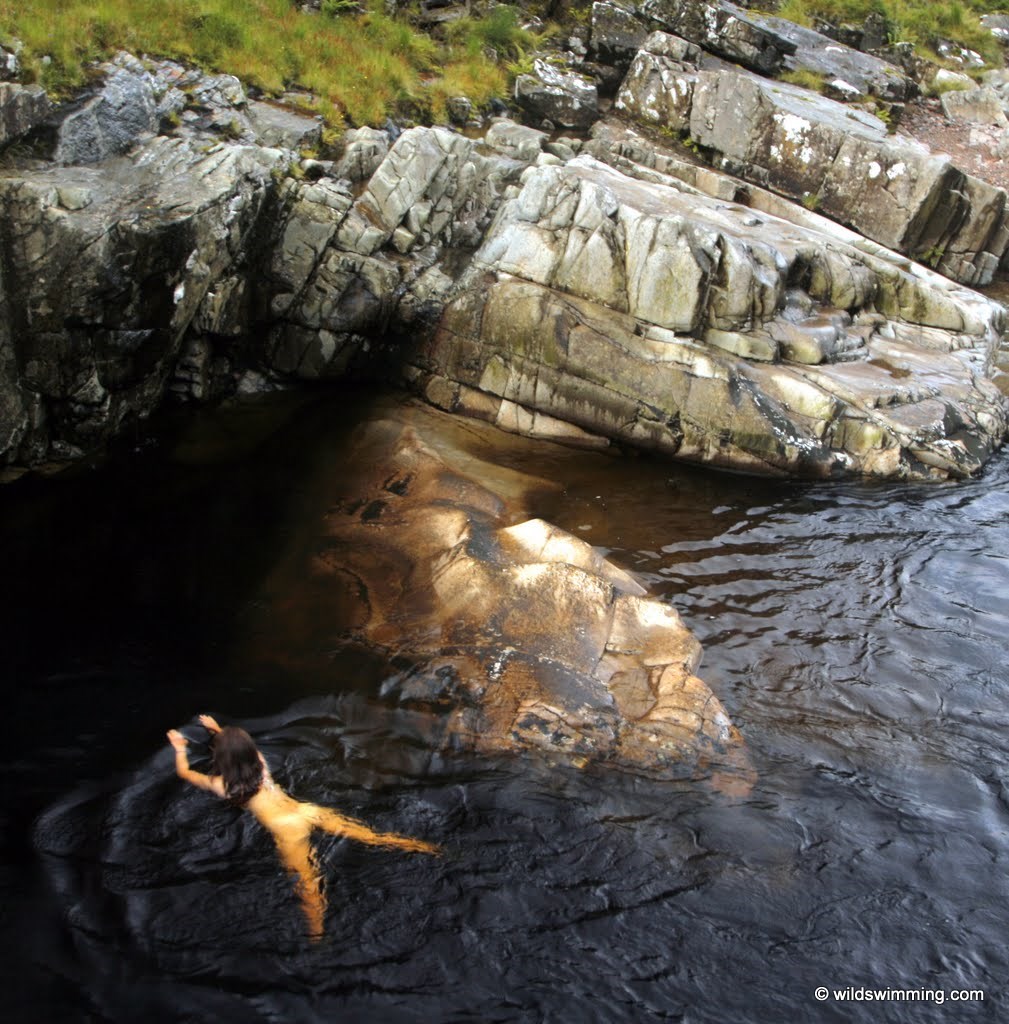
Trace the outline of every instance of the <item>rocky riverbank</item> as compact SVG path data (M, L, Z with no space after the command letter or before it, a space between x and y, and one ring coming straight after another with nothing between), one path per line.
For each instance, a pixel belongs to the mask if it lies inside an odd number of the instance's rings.
M322 124L293 105L251 99L237 79L123 54L103 66L97 87L71 104L55 105L35 86L0 84L0 136L8 148L0 179L0 458L15 468L80 456L169 398L205 401L297 383L365 374L403 382L435 405L515 430L590 445L623 444L734 470L781 475L959 478L977 471L1005 437L1008 418L1002 370L1005 309L968 287L988 283L1008 263L1009 223L1005 191L889 128L919 83L901 66L727 3L655 4L634 8L595 3L590 34L518 79L509 117L488 118L459 101L459 119L482 127L353 128L334 152L322 151ZM819 75L829 96L780 79L801 69Z

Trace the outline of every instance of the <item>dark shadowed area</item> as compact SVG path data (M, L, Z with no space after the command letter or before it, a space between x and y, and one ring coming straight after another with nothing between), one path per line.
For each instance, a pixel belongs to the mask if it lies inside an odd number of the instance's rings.
M390 699L406 666L339 643L302 607L299 649L256 663L263 621L292 611L264 582L287 551L325 515L326 480L339 473L350 428L399 398L349 394L321 399L278 397L180 422L165 419L105 461L49 479L25 478L0 492L6 607L2 617L8 701L0 759L5 777L0 868L5 1021L561 1022L994 1021L1005 1017L1009 758L1005 639L1009 632L1009 458L1000 454L979 479L953 485L795 484L761 481L502 438L500 462L555 482L529 511L592 543L679 611L705 648L699 672L741 732L757 777L749 794L733 797L701 780L661 781L598 766L582 771L534 755L447 753L431 744L439 723ZM327 936L314 947L303 936L298 906L268 836L251 818L176 780L164 730L182 727L201 767L201 710L251 730L280 784L294 794L444 847L440 859L366 848L323 835L318 848L328 886ZM816 987L940 990L947 999L899 1003L816 1001ZM984 999L953 1005L952 990L983 990Z

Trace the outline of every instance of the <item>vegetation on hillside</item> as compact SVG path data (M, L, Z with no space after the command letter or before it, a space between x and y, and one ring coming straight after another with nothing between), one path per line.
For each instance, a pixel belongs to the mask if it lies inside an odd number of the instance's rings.
M389 17L379 0L373 0L365 11L346 0L323 0L323 13L306 15L288 0L0 0L0 39L22 41L23 79L39 82L56 94L69 94L87 81L89 63L125 49L137 54L192 62L210 70L232 73L269 96L291 89L307 90L316 96L314 106L332 124L380 124L390 113L434 121L444 120L446 100L462 94L480 105L508 90L508 62L518 60L541 39L521 27L518 8L500 5L483 17L457 20L438 37L414 27L408 17Z
M911 42L926 55L934 57L940 41L950 41L975 51L992 63L1001 63L1001 47L992 34L980 22L980 15L1009 10L1009 0L955 0L941 3L934 0L784 0L779 4L772 4L777 15L800 24L811 25L817 20L833 23L862 23L871 14L881 15L885 20L891 42Z
M379 0L324 0L320 14L303 13L293 0L0 0L0 42L21 41L22 80L39 82L56 95L69 95L87 82L94 63L123 48L139 55L191 62L209 70L231 73L268 96L301 89L314 97L310 104L334 127L350 124L381 124L389 115L426 122L444 122L449 98L464 95L478 106L508 93L511 78L530 64L530 55L550 33L529 32L521 22L531 7L546 16L582 23L590 16L591 0L523 0L522 6L488 5L481 16L465 17L429 31L418 26L419 0L409 0L393 18ZM948 4L924 0L765 0L764 8L803 25L818 21L862 23L871 12L883 15L892 42L907 40L933 55L940 40L949 40L976 50L991 62L1001 63L1001 47L978 19L983 12L1009 9L1009 0L954 0Z

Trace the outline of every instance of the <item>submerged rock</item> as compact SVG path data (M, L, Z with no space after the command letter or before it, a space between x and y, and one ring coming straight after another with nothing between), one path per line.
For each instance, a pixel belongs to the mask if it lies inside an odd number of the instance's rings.
M320 629L332 644L353 643L384 652L410 667L384 688L385 698L433 712L432 741L447 748L499 752L533 751L552 761L580 766L592 763L663 777L709 774L717 765L734 767L744 785L751 775L740 737L717 698L695 674L701 648L672 607L649 596L634 578L582 540L524 512L531 494L552 488L547 482L485 460L488 447L507 447L486 428L460 432L448 416L410 404L359 428L338 479L324 485L329 510L320 521L320 532L279 567L265 594L285 594L281 608L272 608L258 657L271 658L271 630L282 630L289 640L306 630L305 640L283 650L315 650Z

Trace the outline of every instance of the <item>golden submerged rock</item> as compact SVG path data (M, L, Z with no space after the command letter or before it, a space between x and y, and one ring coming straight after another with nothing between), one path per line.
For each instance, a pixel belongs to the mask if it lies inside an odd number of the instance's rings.
M708 777L731 789L749 788L753 777L740 736L717 697L695 674L702 648L672 607L650 596L634 578L581 539L528 513L530 498L557 485L485 458L486 438L518 448L531 442L501 434L489 425L464 423L417 403L409 403L359 428L317 536L290 556L273 580L278 592L287 592L292 578L301 577L300 595L279 609L287 649L298 649L297 630L324 630L333 642L361 645L411 667L385 684L383 694L403 706L432 713L431 744L438 749L498 753L532 751L554 763L601 766L658 777Z

